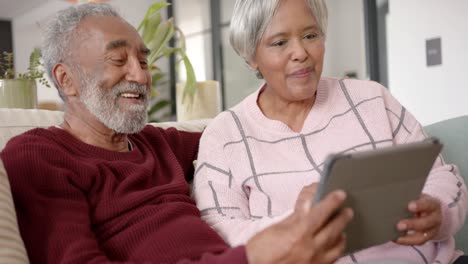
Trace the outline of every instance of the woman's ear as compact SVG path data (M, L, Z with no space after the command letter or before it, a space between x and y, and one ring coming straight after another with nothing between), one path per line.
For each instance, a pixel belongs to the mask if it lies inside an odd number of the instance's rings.
M254 61L256 60L252 60L250 61L245 61L248 66L251 70L256 71L258 70L258 64Z
M60 63L54 66L52 73L55 80L58 86L58 88L61 92L64 95L68 97L71 96L75 96L77 95L77 91L73 81L74 77L74 76L71 70L67 65Z
M262 79L264 78L260 70L258 64L254 61L256 60L251 60L250 62L246 61L247 64L249 68L253 71L255 75L258 79Z

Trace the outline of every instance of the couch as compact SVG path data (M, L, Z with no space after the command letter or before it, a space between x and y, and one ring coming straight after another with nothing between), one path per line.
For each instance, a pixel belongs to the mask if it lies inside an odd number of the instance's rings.
M442 154L446 162L456 164L460 170L460 174L464 176L465 184L468 184L468 116L463 116L454 118L438 122L425 127L425 131L431 136L439 138L444 145L442 152ZM462 249L468 255L468 219L465 219L465 226L459 231L455 237L458 248Z
M17 264L29 263L25 248L19 232L12 198L8 179L2 163L0 162L0 263ZM47 127L60 124L63 119L63 112L57 111L26 109L14 109L0 108L0 152L4 147L8 140L17 135L31 129L38 127ZM191 131L202 131L206 126L209 120L204 118L204 120L177 122L149 123L152 125L165 128L171 127L175 127L180 130Z
M5 172L0 162L0 208L3 208L0 212L0 263L27 263L27 255L22 241L19 234L13 203L11 196L9 184ZM465 177L465 182L468 182L468 136L468 116L458 118L444 121L425 127L425 129L430 135L439 137L445 146L443 152L444 155L448 161L458 164L461 172ZM7 141L14 136L36 127L45 127L60 124L63 119L63 112L44 110L4 109L0 108L0 151L3 149ZM177 122L151 123L151 125L167 128L168 127L175 127L180 130L193 131L202 131L210 121L206 119L204 120ZM457 236L457 247L468 253L468 226L466 223L464 228Z
M0 263L9 263L13 264L18 263L29 263L24 245L19 233L18 228L17 220L9 183L5 170L1 161L0 162L0 206L1 210L0 215Z

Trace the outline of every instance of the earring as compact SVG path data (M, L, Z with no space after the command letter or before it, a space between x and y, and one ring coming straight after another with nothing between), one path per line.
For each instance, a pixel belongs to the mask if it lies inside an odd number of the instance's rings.
M251 67L249 63L246 61L245 61L247 66L249 70L253 71L255 75L258 79L264 79L263 75L262 74L259 69L255 69Z
M255 69L255 74L258 79L263 79L264 78L261 72L257 69L256 71Z

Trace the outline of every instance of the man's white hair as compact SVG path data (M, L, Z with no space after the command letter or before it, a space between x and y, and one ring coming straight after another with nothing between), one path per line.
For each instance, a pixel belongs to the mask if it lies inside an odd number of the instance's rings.
M59 91L60 97L65 100L66 99L59 88L52 72L56 64L66 62L73 58L73 42L76 37L77 29L81 21L86 18L92 16L108 16L121 17L119 13L109 4L99 3L88 3L76 6L72 6L66 9L59 11L56 16L50 20L44 33L44 37L42 47L42 54L45 69L50 79ZM74 65L74 63L70 63L70 67Z

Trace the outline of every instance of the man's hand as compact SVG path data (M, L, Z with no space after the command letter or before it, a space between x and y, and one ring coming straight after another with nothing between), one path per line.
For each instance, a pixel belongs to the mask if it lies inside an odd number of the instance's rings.
M442 215L440 202L436 199L423 193L418 200L409 202L408 210L414 213L414 217L410 219L404 219L398 222L397 227L399 231L407 231L406 235L399 238L394 242L404 245L420 245L425 243L430 240L438 234L442 221Z
M308 199L304 200L300 205L297 205L294 213L283 221L272 226L262 231L247 242L246 246L247 256L250 264L265 263L332 263L341 256L345 247L345 238L343 231L346 225L352 218L353 214L352 210L348 208L341 211L335 215L346 198L346 194L342 191L335 191L327 196L317 204L312 207L313 194L310 193Z

